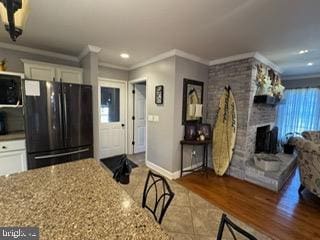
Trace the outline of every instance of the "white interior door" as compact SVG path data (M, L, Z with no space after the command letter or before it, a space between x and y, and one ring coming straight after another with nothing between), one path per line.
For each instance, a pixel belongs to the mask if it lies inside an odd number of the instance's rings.
M126 152L126 110L126 82L106 81L100 81L99 93L100 95L100 133L99 131L100 139L100 157L101 159L122 154Z
M135 84L135 92L134 96L135 100L135 104L134 111L135 109L134 117L135 115L134 128L134 142L135 140L134 149L134 153L136 153L145 152L146 146L146 84L144 83L137 83L139 84Z

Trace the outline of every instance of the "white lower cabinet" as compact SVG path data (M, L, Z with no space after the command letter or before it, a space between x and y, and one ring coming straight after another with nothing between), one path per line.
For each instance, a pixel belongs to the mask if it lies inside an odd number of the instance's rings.
M12 141L0 142L0 176L2 175L6 175L23 171L27 170L25 142L24 140L19 140L15 141Z

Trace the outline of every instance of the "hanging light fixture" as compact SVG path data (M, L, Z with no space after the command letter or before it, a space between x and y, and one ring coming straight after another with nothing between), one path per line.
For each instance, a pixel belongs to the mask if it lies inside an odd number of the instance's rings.
M13 41L16 41L17 37L21 35L29 13L29 1L27 0L0 0L0 13L2 21L5 25L5 29L9 32L10 36Z

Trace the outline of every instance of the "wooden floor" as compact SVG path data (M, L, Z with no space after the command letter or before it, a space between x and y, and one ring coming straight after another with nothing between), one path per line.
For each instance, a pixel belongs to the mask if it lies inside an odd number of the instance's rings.
M212 172L210 173L208 178L198 173L194 173L177 180L177 182L206 199L212 203L246 223L257 229L274 239L286 239L291 240L295 239L304 240L313 240L320 239L320 199L311 194L306 189L303 193L303 199L299 198L298 191L300 181L298 172L296 171L284 187L281 192L277 193L273 192L244 181L239 180L229 176L219 177Z

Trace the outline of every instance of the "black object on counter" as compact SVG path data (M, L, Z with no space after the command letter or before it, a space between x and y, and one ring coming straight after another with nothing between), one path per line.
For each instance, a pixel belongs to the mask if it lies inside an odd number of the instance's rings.
M21 96L21 78L20 76L16 76L4 74L0 73L0 105L22 105Z
M121 155L119 164L118 168L115 169L113 177L116 181L121 183L122 184L129 184L130 180L130 174L132 170L131 164L130 164L129 160L126 155Z
M293 154L295 148L293 144L292 146L290 143L285 144L283 145L283 149L285 154Z

